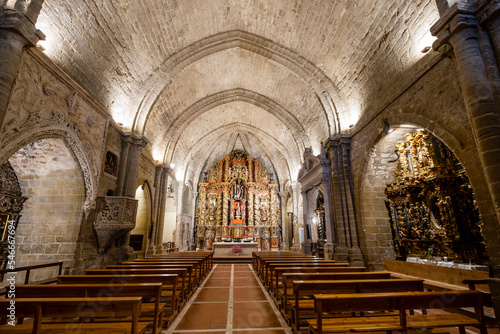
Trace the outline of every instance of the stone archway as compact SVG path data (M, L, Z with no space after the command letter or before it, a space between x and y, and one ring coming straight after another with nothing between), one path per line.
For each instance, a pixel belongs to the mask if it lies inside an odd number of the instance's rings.
M151 222L151 213L152 201L151 190L148 183L145 181L141 186L136 189L135 197L138 201L137 215L135 228L130 233L130 245L134 250L138 257L143 257L145 253L149 240L149 233Z
M10 157L9 161L16 173L23 193L28 198L24 205L16 232L16 242L18 249L16 256L16 262L17 266L31 265L56 261L64 261L64 267L75 268L74 259L77 242L84 213L85 197L85 184L82 171L78 161L68 144L61 138L47 138L29 144L18 151ZM53 269L35 271L30 278L34 281L56 276Z

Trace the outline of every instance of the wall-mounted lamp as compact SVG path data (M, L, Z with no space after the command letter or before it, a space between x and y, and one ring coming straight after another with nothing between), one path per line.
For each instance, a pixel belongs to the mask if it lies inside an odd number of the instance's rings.
M429 52L432 48L429 46L424 47L421 51L421 53L425 54Z
M387 134L391 133L394 130L391 127L390 122L389 124L388 119L384 118L383 121L383 131Z

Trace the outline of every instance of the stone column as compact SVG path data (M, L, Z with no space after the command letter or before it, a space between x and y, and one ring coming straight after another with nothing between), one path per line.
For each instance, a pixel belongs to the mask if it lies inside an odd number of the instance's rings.
M130 147L128 155L127 168L126 176L123 193L127 197L135 198L135 195L137 187L137 180L142 149L147 145L148 141L144 138L133 138Z
M118 172L117 177L117 185L115 193L118 196L124 196L124 189L128 163L128 157L132 139L130 134L122 135L122 139L120 156Z
M165 220L165 210L167 197L168 187L168 179L172 170L172 168L165 166L163 166L160 171L161 171L159 190L159 199L157 213L157 223L156 221L157 230L155 242L156 247L155 249L155 253L162 253L163 231Z
M293 200L294 206L294 221L291 223L295 225L294 231L293 244L291 249L293 252L300 253L301 248L300 241L299 228L305 226L303 225L302 212L303 212L302 199L300 188L301 188L300 183L294 181L292 183L292 187L294 202Z
M335 238L333 222L332 216L331 197L330 174L330 161L327 157L326 153L323 143L321 145L321 154L320 163L322 167L322 180L324 197L325 209L325 221L326 233L327 241L324 246L325 255L325 259L333 259L334 248L335 242Z
M45 39L45 35L40 31L35 28L35 23L40 12L43 1L39 0L34 0L27 6L24 1L11 1L5 2L0 10L0 126L3 122L3 119L8 105L13 84L17 75L22 54L24 47L34 47L39 40Z
M495 83L488 74L492 69L486 65L484 60L489 58L482 53L485 47L481 48L480 41L482 30L475 15L475 8L466 3L455 3L453 6L440 10L441 18L431 29L432 34L439 38L433 45L434 49L438 50L449 44L453 49L453 53L462 90L481 165L484 173L487 189L474 188L484 225L483 231L491 263L496 265L500 263L500 205L500 112L495 95ZM498 71L498 65L493 71ZM483 44L489 42L482 40Z
M342 135L337 138L329 141L326 148L331 162L331 178L333 193L331 205L333 209L332 213L332 217L334 228L333 234L336 238L337 246L334 251L333 258L340 262L348 262L352 265L363 265L363 261L361 251L359 247L353 192L353 186L350 159L350 148L351 140L348 135ZM327 204L325 200L325 208Z
M500 0L479 0L476 5L478 8L478 13L477 15L479 22L485 29L491 42L491 46L496 58L496 63L500 65Z
M303 210L304 232L304 241L302 245L304 255L305 254L312 255L311 248L311 236L312 236L310 232L312 232L311 221L309 218L308 213L309 203L308 198L308 194L304 192L301 192L302 199L303 205Z
M289 236L287 220L286 203L288 192L284 191L280 191L279 194L281 201L281 209L282 239L282 249L285 250L289 250Z
M161 192L161 181L163 165L157 165L155 168L154 191L153 205L152 210L152 215L151 219L153 224L153 229L147 252L146 253L148 257L154 254L154 250L156 246L157 235L159 226L158 227L159 215L159 207Z

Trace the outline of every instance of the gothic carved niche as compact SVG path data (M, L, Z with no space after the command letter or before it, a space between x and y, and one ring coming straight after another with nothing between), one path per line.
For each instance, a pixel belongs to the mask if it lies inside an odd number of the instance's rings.
M102 252L115 240L121 237L135 228L138 203L138 200L126 197L106 196L106 197L97 197L97 209L96 220L93 225L95 231L97 235L99 251Z
M216 163L208 173L208 178L204 177L199 185L200 189L196 211L197 229L197 246L210 247L212 242L237 240L242 241L255 241L263 245L261 230L269 231L272 226L276 233L266 234L268 238L266 244L273 248L279 248L279 232L280 216L279 203L276 192L278 185L269 182L270 178L266 169L259 161L254 159L244 151L235 150ZM213 236L211 241L206 240L208 235Z
M464 169L453 154L443 143L426 131L420 130L415 133L407 134L405 141L396 144L396 152L398 156L398 162L393 183L387 185L385 191L387 199L386 204L389 214L396 253L399 258L411 256L439 256L458 261L482 263L487 260L486 250L482 233L482 224L471 185Z

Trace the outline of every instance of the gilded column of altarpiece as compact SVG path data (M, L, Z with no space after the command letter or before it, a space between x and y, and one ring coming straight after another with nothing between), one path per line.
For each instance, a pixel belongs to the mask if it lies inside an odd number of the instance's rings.
M279 235L280 213L277 195L278 185L270 182L269 175L262 163L254 159L244 151L235 150L216 163L208 174L208 178L199 184L199 194L196 211L197 235L197 246L211 251L213 242L228 241L254 241L258 243L258 248L264 250L274 248L279 248Z
M487 260L486 250L482 233L482 224L471 185L463 167L452 153L443 143L426 131L420 130L415 133L407 134L405 140L396 144L398 159L394 182L387 185L385 190L396 254L401 258L412 256L424 256L428 257L439 256L458 261L481 263Z

